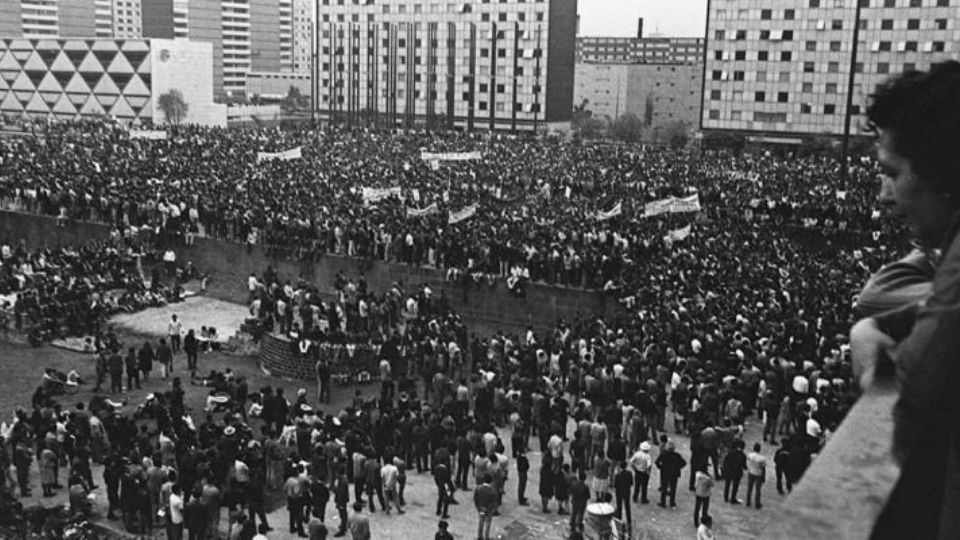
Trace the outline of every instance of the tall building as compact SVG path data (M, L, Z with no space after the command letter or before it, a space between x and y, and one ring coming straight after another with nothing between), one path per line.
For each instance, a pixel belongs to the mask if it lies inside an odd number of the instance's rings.
M594 118L599 118L611 122L627 114L634 115L655 131L678 122L690 127L698 126L700 116L702 77L702 65L691 63L669 64L637 63L633 64L591 63L576 63L574 103L579 105L585 101Z
M294 73L311 73L311 66L313 50L314 20L312 12L313 8L313 0L294 0L291 12L291 31L292 65Z
M349 122L372 116L391 125L461 126L470 129L535 129L540 123L568 121L572 114L577 0L482 0L451 2L412 0L368 0L362 3L339 0L321 0L318 16L318 104L321 116Z
M666 37L577 37L577 62L620 64L625 63L699 63L703 61L704 38Z
M711 0L708 6L708 18L702 124L704 129L781 133L842 135L847 113L855 132L872 90L891 74L913 69L926 70L932 63L956 56L960 46L960 0ZM851 92L852 104L848 111L847 100ZM857 43L855 59L853 44Z

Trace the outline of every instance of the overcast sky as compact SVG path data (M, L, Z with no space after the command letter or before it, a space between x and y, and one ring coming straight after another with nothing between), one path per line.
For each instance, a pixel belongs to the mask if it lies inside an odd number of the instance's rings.
M578 9L580 16L580 36L615 36L624 37L636 35L638 17L644 17L644 36L650 36L656 33L669 37L702 37L705 32L705 21L707 0L578 0Z

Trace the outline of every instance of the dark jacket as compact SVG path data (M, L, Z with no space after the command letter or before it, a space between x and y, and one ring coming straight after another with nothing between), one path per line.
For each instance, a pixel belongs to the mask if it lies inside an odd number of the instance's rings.
M655 463L661 472L661 477L665 479L670 479L679 478L681 471L687 464L680 454L675 451L665 451L660 454Z
M742 478L744 469L746 471L746 455L741 449L737 448L729 451L723 461L723 475L725 479L737 479Z

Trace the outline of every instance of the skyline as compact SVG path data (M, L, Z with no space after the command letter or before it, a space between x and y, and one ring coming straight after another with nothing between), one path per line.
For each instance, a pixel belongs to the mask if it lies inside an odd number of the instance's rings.
M637 18L644 17L644 36L651 36L655 34L671 37L703 37L705 33L707 0L578 0L578 12L580 16L580 36L636 37Z

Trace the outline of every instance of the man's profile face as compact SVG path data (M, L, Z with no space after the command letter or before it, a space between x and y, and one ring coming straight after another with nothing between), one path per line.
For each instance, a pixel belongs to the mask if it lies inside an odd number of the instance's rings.
M954 210L942 191L929 179L922 178L916 173L910 160L898 152L895 146L894 132L889 129L879 129L879 135L876 143L881 171L881 186L879 196L880 203L893 209L895 213L908 221L913 235L927 247L937 247L942 240L943 235L948 227Z

